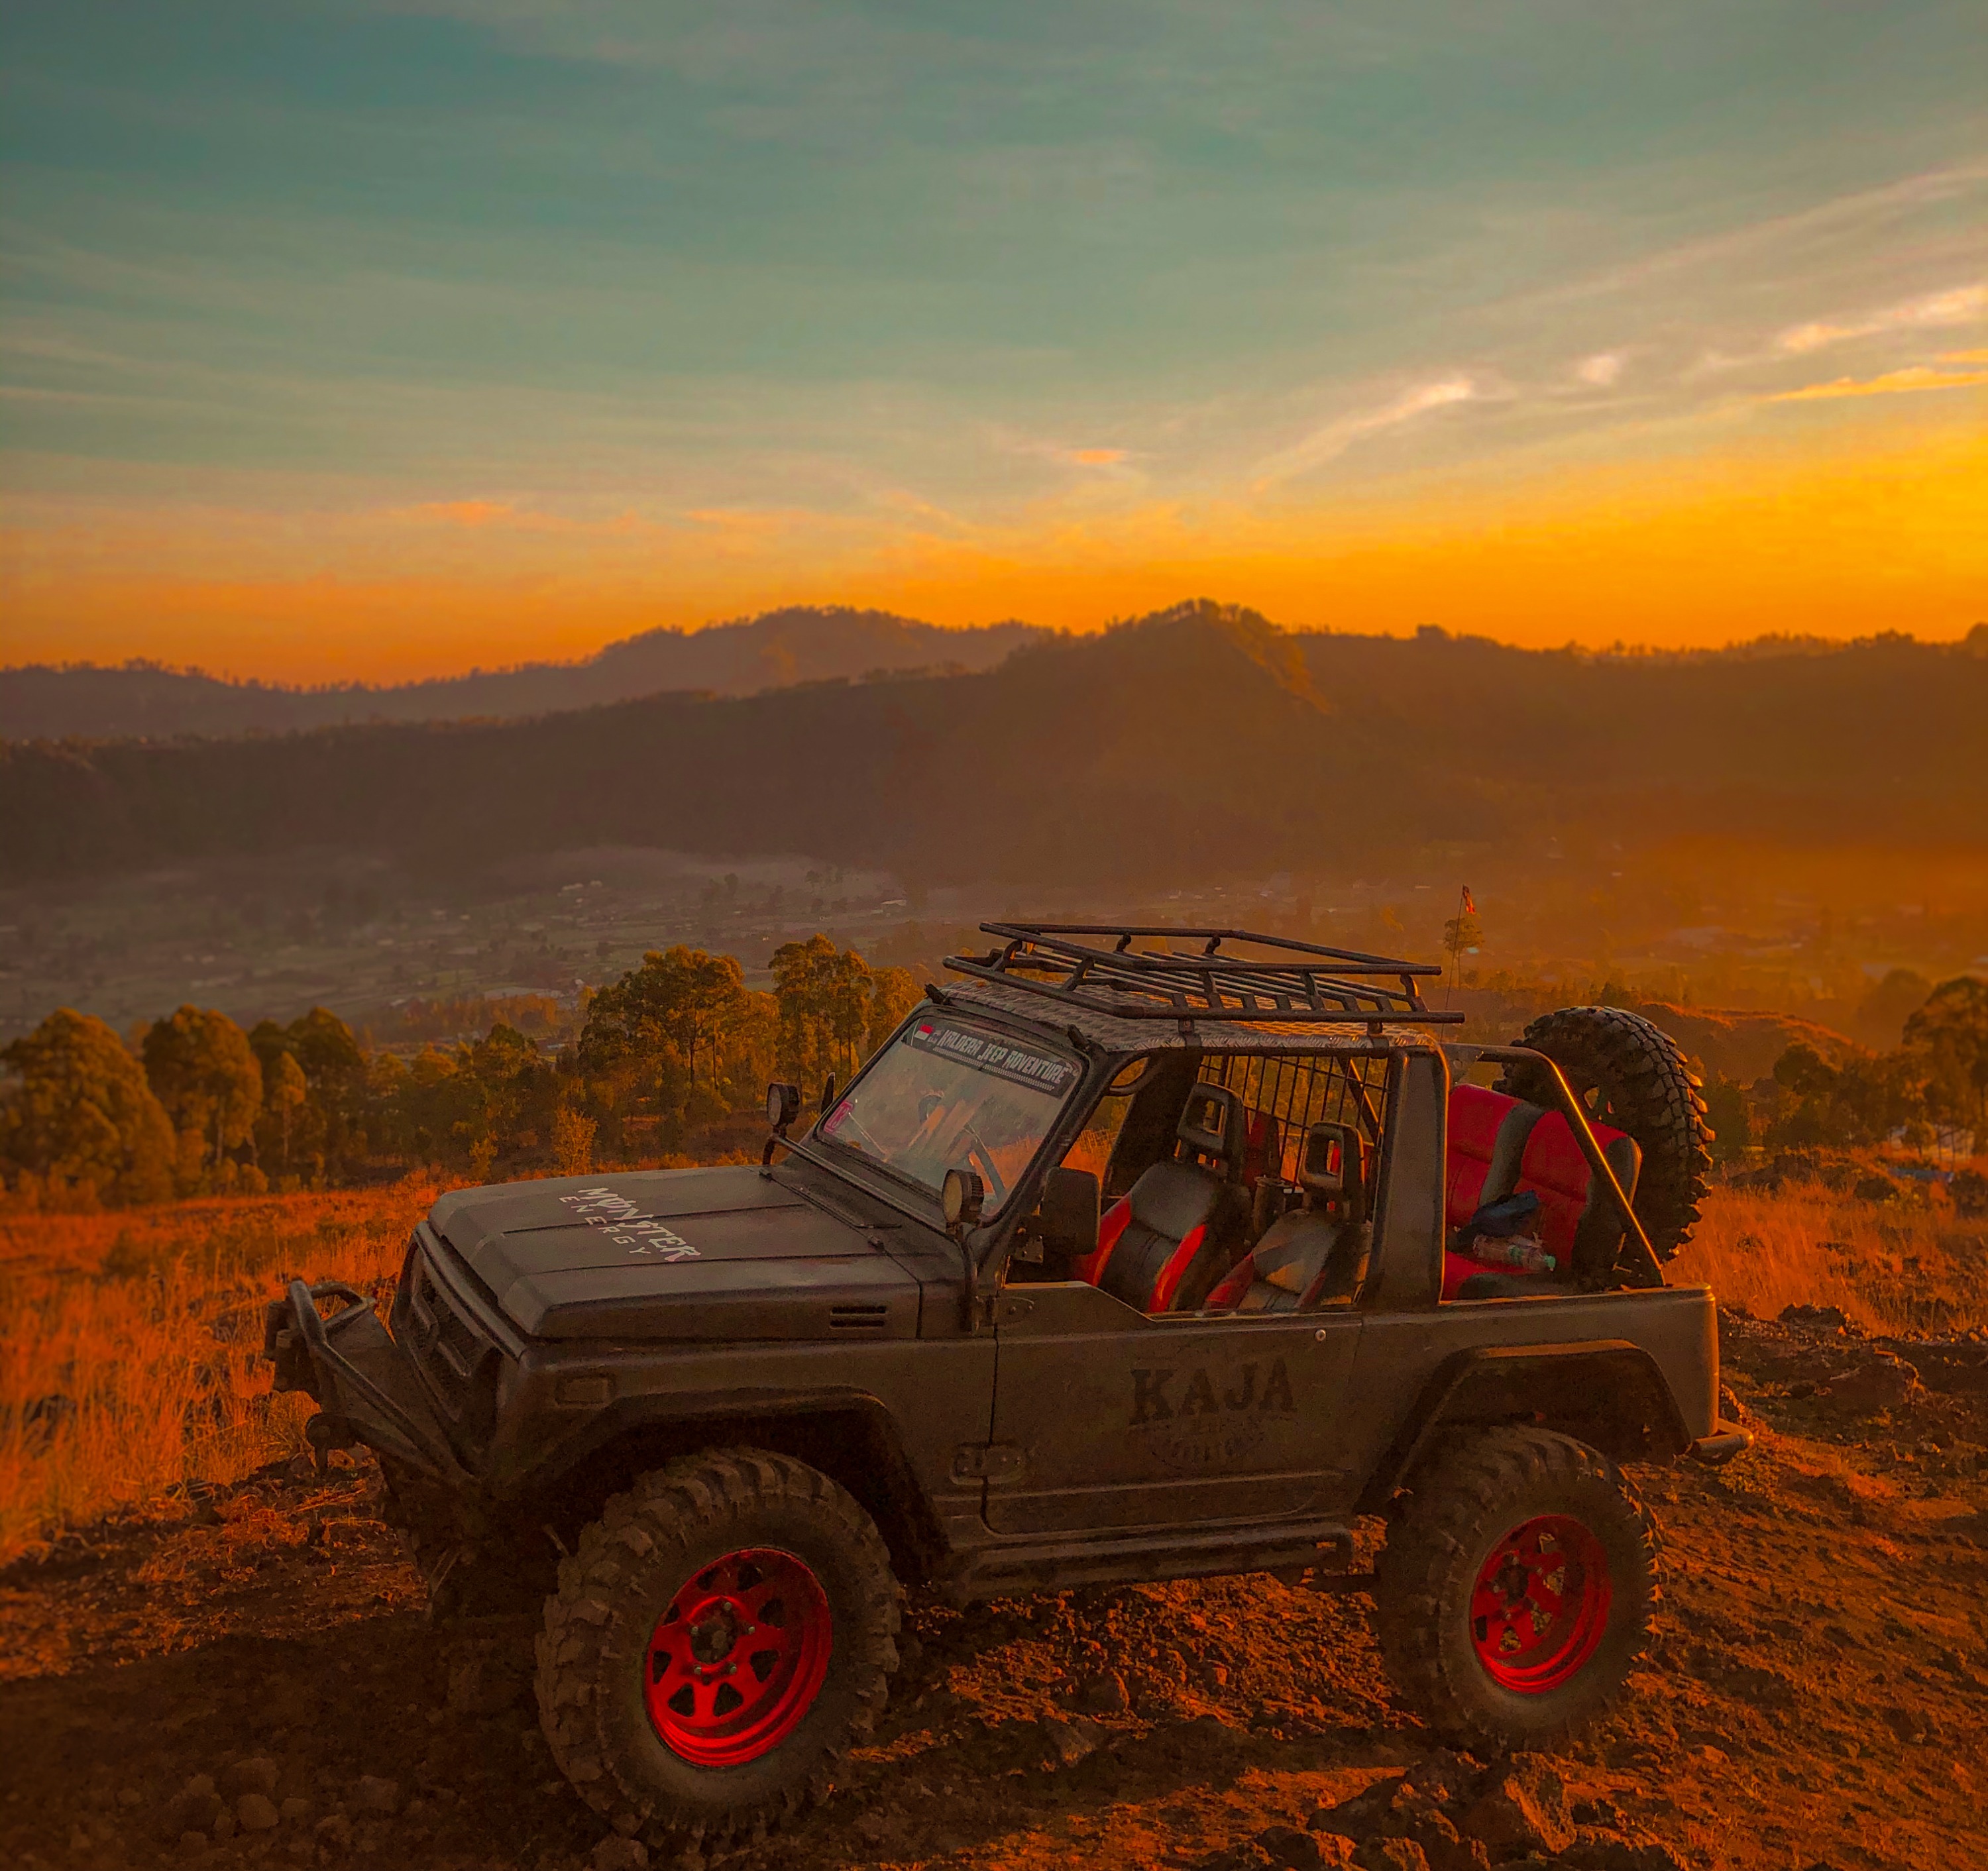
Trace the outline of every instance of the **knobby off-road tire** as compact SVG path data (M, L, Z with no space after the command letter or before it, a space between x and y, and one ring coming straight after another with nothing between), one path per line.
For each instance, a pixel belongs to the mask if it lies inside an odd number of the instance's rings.
M1605 1006L1562 1009L1534 1020L1519 1043L1541 1052L1560 1067L1593 1119L1608 1123L1635 1139L1643 1160L1632 1205L1660 1261L1672 1258L1698 1221L1711 1162L1706 1103L1676 1042L1645 1018L1626 1010ZM1548 1109L1557 1108L1557 1099L1545 1076L1535 1066L1507 1066L1496 1089Z
M613 1498L560 1569L537 1643L536 1691L543 1728L557 1762L589 1805L659 1846L722 1849L758 1838L830 1792L838 1765L881 1713L897 1657L901 1593L877 1527L851 1496L827 1476L791 1457L735 1447L686 1457L641 1478L630 1492Z
M1387 1673L1402 1697L1438 1733L1463 1745L1496 1751L1551 1747L1586 1727L1613 1705L1649 1641L1659 1596L1661 1562L1657 1533L1635 1491L1614 1464L1587 1446L1552 1431L1510 1427L1474 1432L1416 1475L1391 1526L1376 1569L1377 1635Z

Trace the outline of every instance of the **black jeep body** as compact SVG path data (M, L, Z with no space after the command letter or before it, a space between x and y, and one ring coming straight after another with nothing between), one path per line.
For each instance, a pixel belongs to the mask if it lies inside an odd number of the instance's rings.
M593 1175L452 1192L416 1230L385 1328L363 1302L325 1317L301 1282L269 1312L279 1385L312 1393L320 1445L370 1444L394 1472L455 1503L465 1548L500 1542L507 1525L575 1528L636 1478L708 1449L768 1451L831 1478L876 1525L896 1575L960 1601L1037 1588L1298 1568L1327 1586L1351 1564L1354 1528L1473 1433L1523 1426L1567 1437L1609 1462L1730 1456L1746 1438L1720 1420L1714 1303L1705 1287L1668 1287L1594 1120L1571 1091L1556 1122L1594 1178L1585 1200L1616 1212L1604 1251L1551 1278L1489 1279L1445 1302L1460 1245L1450 1113L1466 1076L1489 1058L1566 1080L1536 1055L1440 1043L1410 965L1219 931L1151 932L989 925L997 945L924 1002L842 1095L763 1165ZM999 1189L949 1221L938 1167L878 1143L895 1071L915 1088L925 1070L992 1084L1035 1126L1016 1145L970 1137L960 1163L982 1164ZM1335 1245L1304 1293L1249 1278L1251 1253L1317 1218ZM931 1092L898 1130L945 1127Z

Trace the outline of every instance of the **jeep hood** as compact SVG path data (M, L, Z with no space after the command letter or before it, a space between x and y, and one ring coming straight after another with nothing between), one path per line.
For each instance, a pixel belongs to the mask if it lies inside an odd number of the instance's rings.
M434 1204L429 1222L522 1331L541 1338L785 1339L843 1336L850 1317L860 1313L865 1336L915 1335L918 1283L861 1228L850 1201L827 1198L848 1212L846 1221L808 1199L786 1177L770 1177L753 1167L726 1167L553 1179L451 1192Z

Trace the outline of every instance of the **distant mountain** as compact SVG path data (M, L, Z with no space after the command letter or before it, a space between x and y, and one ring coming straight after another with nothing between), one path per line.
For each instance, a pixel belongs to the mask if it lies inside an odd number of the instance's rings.
M0 869L18 878L333 846L464 866L525 851L620 843L725 856L795 853L937 883L993 880L1098 886L1395 863L1430 844L1545 852L1552 839L1616 853L1691 838L1771 840L1821 848L1982 849L1988 833L1988 655L1902 639L1736 658L1584 657L1428 635L1410 641L1279 632L1253 613L1201 602L1088 637L1043 637L981 673L787 687L738 698L666 695L523 721L358 725L257 740L0 745Z
M0 739L171 738L287 731L362 722L522 718L686 690L738 696L806 682L920 669L974 671L992 667L1019 645L1047 634L1035 626L1011 622L978 629L948 629L878 611L840 607L793 607L691 632L659 628L609 645L591 657L573 663L543 663L395 686L350 685L301 688L229 680L147 664L0 668Z

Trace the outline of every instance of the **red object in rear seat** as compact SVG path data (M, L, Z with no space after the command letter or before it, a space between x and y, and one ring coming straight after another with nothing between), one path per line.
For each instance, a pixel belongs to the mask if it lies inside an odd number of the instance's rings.
M1525 1147L1517 1189L1537 1192L1540 1199L1538 1234L1547 1250L1558 1258L1563 1272L1572 1268L1577 1230L1592 1205L1612 1207L1604 1191L1596 1185L1593 1173L1565 1116L1556 1112L1548 1113L1534 1127ZM1591 1129L1628 1191L1633 1193L1638 1153L1625 1133L1604 1123L1591 1121Z
M1448 1227L1459 1227L1476 1210L1489 1167L1500 1123L1517 1100L1467 1083L1454 1088L1449 1099L1446 1163L1445 1218Z
M1607 1255L1608 1242L1593 1239L1614 1224L1612 1204L1598 1187L1565 1116L1467 1083L1454 1088L1450 1096L1445 1172L1445 1223L1452 1230L1465 1226L1482 1203L1530 1190L1541 1199L1535 1232L1560 1263L1555 1275L1540 1278L1564 1281L1573 1276L1577 1244L1584 1220L1598 1261ZM1641 1154L1625 1132L1595 1122L1591 1126L1627 1193L1633 1194ZM1451 1298L1462 1282L1477 1272L1513 1273L1510 1268L1489 1266L1454 1253L1445 1254L1443 1298Z
M1265 1175L1276 1176L1281 1173L1282 1160L1281 1130L1276 1119L1263 1112L1251 1110L1246 1115L1246 1130L1242 1179L1245 1187L1253 1189Z

